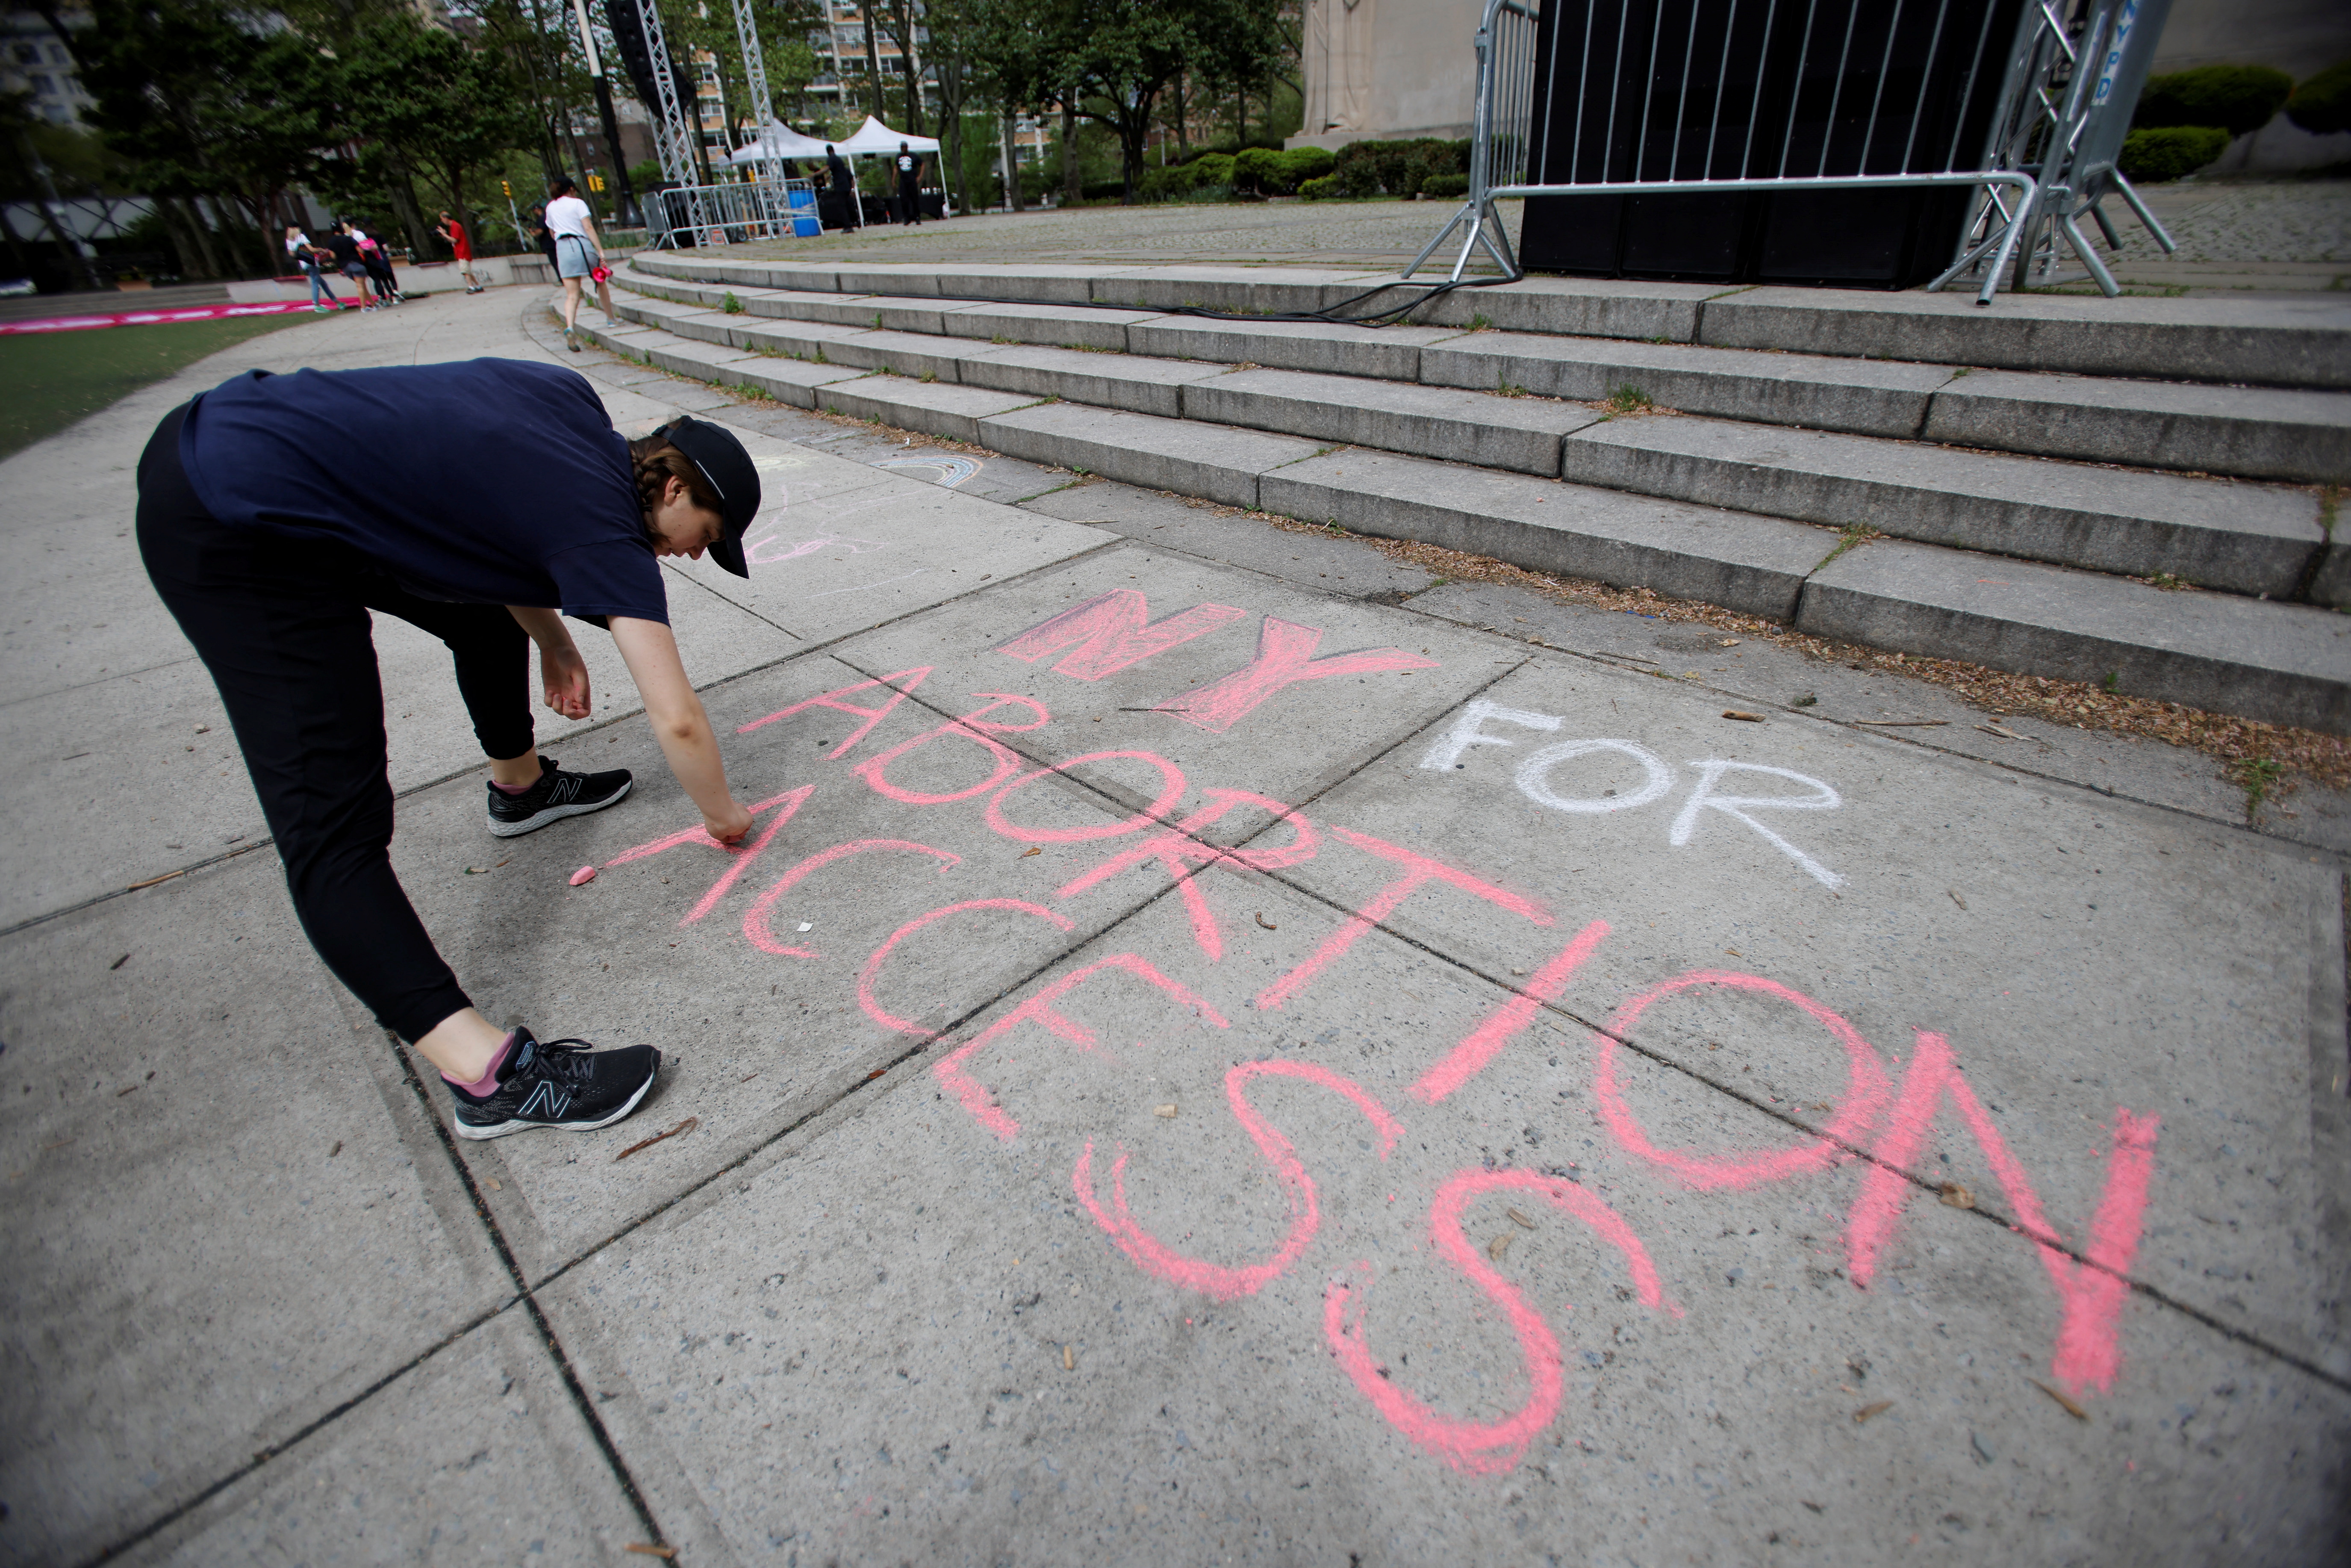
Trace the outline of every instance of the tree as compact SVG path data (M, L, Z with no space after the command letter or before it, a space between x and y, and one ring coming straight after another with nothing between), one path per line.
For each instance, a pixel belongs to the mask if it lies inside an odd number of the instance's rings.
M465 196L468 176L493 164L508 150L530 145L540 135L528 105L500 60L448 32L422 26L406 15L371 26L359 36L342 64L349 120L404 157L470 230L480 232Z
M249 31L244 16L209 0L93 0L93 23L77 40L85 87L98 101L91 117L110 148L129 161L140 185L160 195L235 202L251 217L256 255L266 271L282 265L274 228L283 214L293 214L287 193L319 173L319 149L335 141L337 66L330 53L294 30Z
M1158 99L1186 75L1245 89L1264 81L1296 55L1295 38L1280 7L1260 0L973 0L984 13L987 50L1014 100L1038 107L1052 104L1062 113L1065 178L1076 193L1075 126L1081 119L1102 124L1119 142L1125 202L1134 200Z

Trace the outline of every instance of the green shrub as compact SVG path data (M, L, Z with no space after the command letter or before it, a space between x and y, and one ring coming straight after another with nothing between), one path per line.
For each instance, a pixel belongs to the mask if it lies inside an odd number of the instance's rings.
M1335 164L1335 154L1325 149L1309 146L1288 151L1280 155L1282 175L1288 186L1294 190L1301 188L1306 182L1329 175Z
M2135 129L2220 127L2234 136L2251 133L2267 123L2294 91L2294 80L2283 72L2259 66L2212 66L2148 78L2131 120Z
M1283 187L1281 153L1262 147L1251 147L1244 150L1233 159L1233 183L1237 189L1246 189L1268 195L1281 193Z
M2344 60L2304 80L2295 89L2284 110L2289 120L2308 133L2322 135L2351 130L2351 59Z
M1235 182L1234 171L1235 160L1231 155L1211 152L1199 157L1187 166L1194 172L1193 186L1231 186Z
M1468 186L1468 176L1465 173L1442 173L1427 175L1421 183L1420 193L1424 197L1435 199L1460 198L1466 196Z
M1347 194L1341 178L1334 173L1302 181L1298 187L1298 194L1306 200L1316 200L1342 198Z
M2126 136L2116 164L2127 178L2139 183L2158 183L2177 179L2211 163L2225 152L2231 138L2228 131L2204 126L2132 130Z

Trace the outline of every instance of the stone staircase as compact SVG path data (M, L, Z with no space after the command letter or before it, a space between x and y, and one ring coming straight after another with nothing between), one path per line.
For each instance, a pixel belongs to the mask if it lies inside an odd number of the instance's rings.
M2351 729L2351 533L2335 541L2332 484L2351 477L2351 306L2331 302L2004 297L1990 310L1948 297L1541 279L1449 292L1390 328L1180 314L1190 308L1258 318L1325 310L1390 280L1384 276L1267 267L840 267L744 260L716 251L641 255L615 278L627 327L597 339L667 371L1115 480L1748 611L1827 638L2109 685L2118 691L2340 734Z

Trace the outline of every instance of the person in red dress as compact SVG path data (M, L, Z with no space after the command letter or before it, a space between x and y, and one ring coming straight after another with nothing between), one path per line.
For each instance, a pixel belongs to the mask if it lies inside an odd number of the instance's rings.
M483 292L485 287L475 279L471 265L473 258L470 238L462 224L454 218L449 212L444 210L439 213L440 225L436 232L451 245L465 282L467 294Z

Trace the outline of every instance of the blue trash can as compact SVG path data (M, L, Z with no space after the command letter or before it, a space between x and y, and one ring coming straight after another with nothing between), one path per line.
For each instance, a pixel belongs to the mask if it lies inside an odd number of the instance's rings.
M815 190L794 187L789 193L792 233L795 237L819 237L823 228L818 214Z

